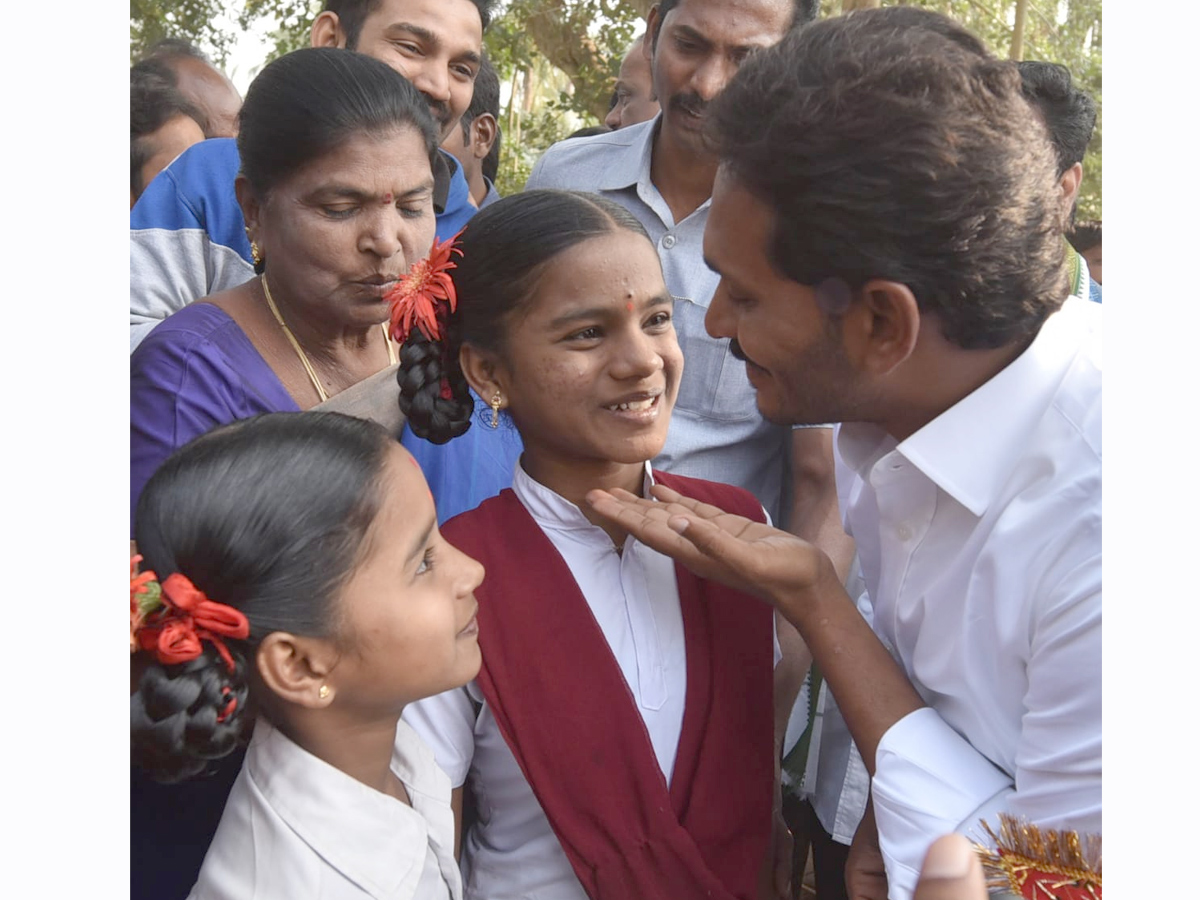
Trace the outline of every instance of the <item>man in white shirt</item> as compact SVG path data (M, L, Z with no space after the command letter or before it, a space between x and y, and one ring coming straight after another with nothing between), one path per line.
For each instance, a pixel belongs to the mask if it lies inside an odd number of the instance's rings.
M844 519L858 549L873 622L860 615L827 557L790 535L703 508L657 487L658 503L593 492L588 501L639 537L704 574L752 591L776 604L803 635L836 700L872 778L872 798L846 868L851 896L909 898L925 851L938 835L954 829L984 839L978 824L1004 810L1046 827L1101 831L1101 383L1099 306L1071 296L1053 154L1024 99L1015 66L989 57L974 38L946 18L898 6L823 21L748 60L712 109L712 131L721 159L704 244L706 260L722 276L705 321L712 334L733 338L765 416L778 422L842 422L836 441L851 478Z

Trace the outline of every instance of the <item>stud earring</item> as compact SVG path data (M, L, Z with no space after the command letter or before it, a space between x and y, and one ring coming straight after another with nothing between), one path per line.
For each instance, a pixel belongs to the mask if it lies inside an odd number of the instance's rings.
M330 693L330 689L326 684L322 684L318 691L318 695L319 699L325 700L329 697Z
M490 405L492 410L492 416L490 426L493 430L498 427L499 413L501 406L502 399L500 394L497 390L493 395L490 401Z

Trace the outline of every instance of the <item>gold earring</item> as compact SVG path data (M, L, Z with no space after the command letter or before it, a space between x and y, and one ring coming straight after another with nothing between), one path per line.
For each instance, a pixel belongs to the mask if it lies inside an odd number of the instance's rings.
M262 263L262 254L260 249L254 241L251 241L250 246L253 264L257 267Z
M319 689L318 694L319 699L325 700L329 697L330 693L330 689L326 684L322 684Z
M502 399L500 394L497 390L493 395L491 399L490 404L492 411L492 416L490 425L492 429L498 428L498 420Z

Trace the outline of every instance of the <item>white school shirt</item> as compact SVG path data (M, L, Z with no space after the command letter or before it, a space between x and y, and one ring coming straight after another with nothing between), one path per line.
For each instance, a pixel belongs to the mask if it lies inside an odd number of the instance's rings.
M900 444L878 428L860 423L841 425L837 448L853 471L845 523L858 549L875 629L928 705L890 727L878 746L872 797L892 898L910 898L925 852L935 838L954 829L986 841L979 819L998 825L997 811L1008 811L1044 826L1101 832L1101 306L1072 297L1045 324L1028 349L999 374Z
M511 489L563 558L613 653L648 732L660 768L669 785L682 725L686 692L686 661L682 617L673 561L628 536L619 555L607 533L587 520L576 506L529 477L517 463ZM470 780L480 820L463 839L462 866L466 900L587 900L587 896L537 800L504 739L476 682L408 706L403 716L430 745L455 788ZM644 485L646 497L653 481L648 463ZM537 665L537 647L530 647L530 665ZM775 661L781 655L775 640Z
M371 788L300 748L270 723L260 717L216 834L188 900L366 900L461 900L461 877L454 856L454 825L449 780L438 767L431 751L405 722L399 721L391 768L407 789L412 807Z

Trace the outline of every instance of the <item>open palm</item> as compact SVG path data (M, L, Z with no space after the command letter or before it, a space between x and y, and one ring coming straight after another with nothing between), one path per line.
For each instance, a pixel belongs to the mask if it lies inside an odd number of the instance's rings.
M816 547L789 533L684 496L662 485L652 487L653 499L643 499L622 490L589 492L586 499L596 512L634 536L648 546L683 563L698 575L755 595L778 606L814 585L824 566L833 567Z

